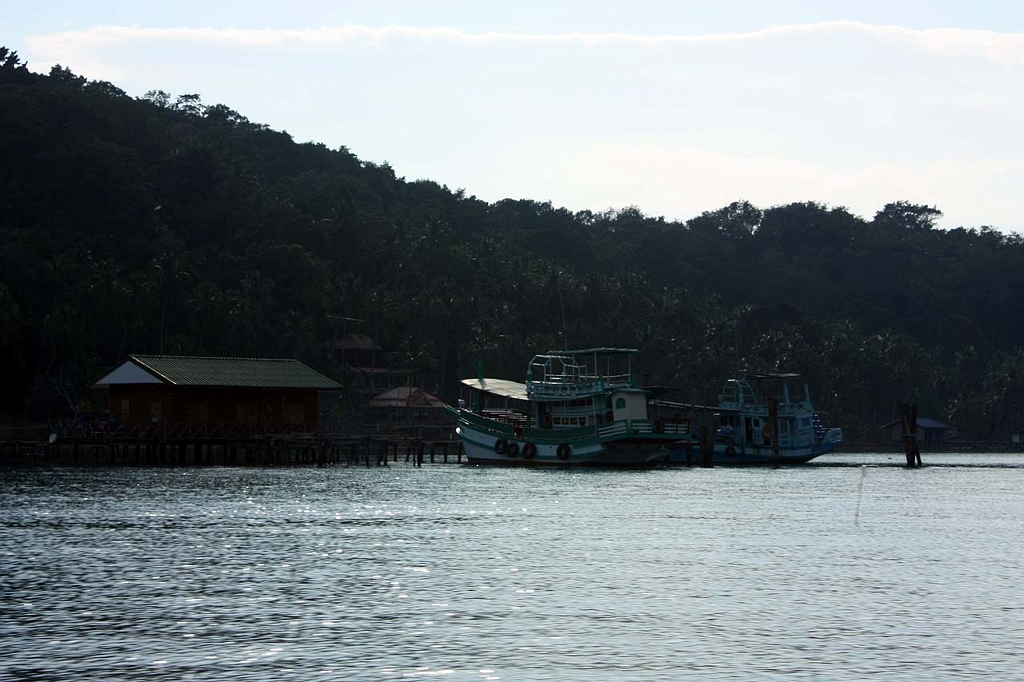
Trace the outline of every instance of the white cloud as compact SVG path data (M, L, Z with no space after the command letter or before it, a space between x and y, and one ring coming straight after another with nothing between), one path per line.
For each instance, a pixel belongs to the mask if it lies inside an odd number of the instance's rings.
M29 38L29 63L58 62L87 77L111 81L135 95L150 89L201 93L206 102L223 102L254 121L290 131L297 139L347 146L366 160L390 161L400 175L431 178L490 200L511 196L536 198L579 209L636 205L649 214L683 219L745 197L761 207L808 199L843 206L868 217L890 201L903 199L937 206L947 214L943 225L981 225L1024 230L1024 168L1024 33L947 29L922 30L851 22L826 22L767 28L750 32L688 35L486 32L400 26L268 30L108 26Z
M650 48L758 41L841 32L853 32L915 45L932 52L955 55L984 55L993 60L1024 64L1024 33L999 33L991 31L956 29L915 29L893 26L879 26L859 22L833 21L772 27L749 32L687 35L660 35L572 32L564 33L472 32L450 27L422 27L391 25L380 27L349 25L311 29L151 28L132 26L99 26L83 31L73 31L28 37L29 48L40 54L52 54L68 49L153 41L177 41L231 44L250 47L295 44L324 45L359 40L377 42L413 39L471 44L513 43L558 44L570 46L601 46L630 45Z

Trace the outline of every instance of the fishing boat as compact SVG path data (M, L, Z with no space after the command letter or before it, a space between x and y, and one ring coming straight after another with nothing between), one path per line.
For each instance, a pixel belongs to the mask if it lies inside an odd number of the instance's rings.
M581 350L560 350L534 356L528 364L525 383L480 377L462 380L472 391L470 404L461 399L458 407L448 407L457 422L457 432L470 463L530 466L644 467L668 461L668 447L685 436L674 422L650 419L648 411L648 392L638 387L632 372L632 360L638 350L617 348L592 348Z
M730 379L725 382L716 408L719 426L714 436L712 464L717 465L783 465L804 463L832 451L843 442L842 428L826 428L811 401L809 390L798 374L751 374L740 378ZM678 448L673 451L671 461L679 463L685 454Z

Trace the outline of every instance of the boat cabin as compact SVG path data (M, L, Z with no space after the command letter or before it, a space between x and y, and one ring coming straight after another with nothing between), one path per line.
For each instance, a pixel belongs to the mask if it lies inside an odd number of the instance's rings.
M815 442L824 435L824 428L811 403L808 386L802 383L800 374L750 374L740 379L731 379L726 382L719 397L719 436L738 443L770 446L775 438L784 446Z

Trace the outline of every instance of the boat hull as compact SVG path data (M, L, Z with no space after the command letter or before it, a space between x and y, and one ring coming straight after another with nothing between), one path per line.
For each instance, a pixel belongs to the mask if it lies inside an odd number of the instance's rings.
M752 446L733 446L721 443L715 445L713 458L711 464L715 466L779 466L804 464L822 455L833 452L837 444L824 442L812 446L789 448L780 448L777 456L770 447ZM670 451L669 464L695 464L701 461L701 447L692 445L688 450L684 448L674 448Z
M556 431L546 434L532 434L530 439L489 432L461 422L456 431L462 442L465 455L471 464L530 467L579 467L644 468L668 462L670 439L663 437L652 437L648 434L628 432L604 438L597 436L586 438L560 438Z

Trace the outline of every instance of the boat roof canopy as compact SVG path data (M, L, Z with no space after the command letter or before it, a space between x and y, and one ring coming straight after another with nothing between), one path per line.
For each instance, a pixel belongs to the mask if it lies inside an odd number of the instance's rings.
M634 354L638 353L639 349L629 348L599 347L594 348L573 350L556 349L547 351L547 355L561 355L565 356L584 355L592 355L596 354L605 355Z
M525 401L528 401L527 388L526 383L521 383L509 380L488 378L470 378L468 379L463 379L461 383L473 389L497 396L502 397Z

